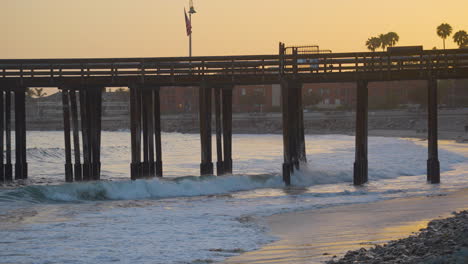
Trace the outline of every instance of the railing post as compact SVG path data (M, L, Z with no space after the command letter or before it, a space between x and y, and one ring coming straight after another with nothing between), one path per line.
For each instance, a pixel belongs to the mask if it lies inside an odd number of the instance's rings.
M368 181L368 94L367 81L363 80L359 80L357 83L357 94L356 117L356 126L355 143L356 141L355 152L354 174L353 181L354 185L362 185Z
M440 165L438 157L438 127L437 104L437 79L431 76L428 82L428 149L427 172L427 179L429 183L435 184L440 183Z

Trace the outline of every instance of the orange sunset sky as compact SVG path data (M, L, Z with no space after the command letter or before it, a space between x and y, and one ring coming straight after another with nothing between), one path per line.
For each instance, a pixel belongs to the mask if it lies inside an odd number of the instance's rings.
M279 41L291 45L318 44L322 48L340 52L366 51L364 44L367 38L391 31L397 32L400 37L399 45L424 45L425 49L442 48L442 40L435 34L435 28L442 22L450 23L454 32L463 29L468 31L468 0L462 0L394 0L390 1L350 0L286 0L194 0L195 9L199 12L193 16L193 56L257 54L277 54ZM188 0L4 0L0 0L0 31L2 38L0 45L0 59L19 58L123 57L188 56L188 38L185 33L184 7L188 7ZM457 48L451 37L447 41L447 48Z

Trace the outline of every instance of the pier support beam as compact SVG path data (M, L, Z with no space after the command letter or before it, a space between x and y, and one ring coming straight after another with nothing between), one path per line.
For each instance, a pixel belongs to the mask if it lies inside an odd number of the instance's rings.
M11 91L6 89L5 94L5 129L6 149L6 153L5 176L5 180L9 182L13 181L13 175L11 153Z
M63 119L64 134L65 158L65 182L73 182L73 168L71 155L71 151L70 128L70 113L69 94L69 90L62 89L62 97Z
M368 90L367 86L368 82L360 79L357 83L357 92L356 99L357 97L356 110L356 120L355 149L355 153L354 174L353 181L354 185L362 185L368 181Z
M134 180L142 178L155 177L163 177L161 142L161 127L160 120L161 116L160 109L160 88L141 85L139 84L134 84L130 86L130 106L131 114L130 118L131 130L131 147L132 151L131 160L131 179Z
M215 112L216 136L216 144L217 156L216 171L218 176L220 176L224 174L223 153L222 130L222 126L221 119L222 121L221 112L221 88L215 88L214 91Z
M212 150L211 136L212 106L212 88L208 84L202 83L199 88L199 111L200 127L201 149L201 154L200 175L213 175Z
M141 162L141 147L140 143L141 135L141 124L140 126L141 119L139 111L141 103L141 96L139 96L139 89L137 85L133 85L129 87L130 91L130 115L131 137L131 179L134 180L141 178L140 170Z
M155 173L157 177L163 177L163 169L162 154L161 131L161 118L160 95L160 88L156 86L153 90L153 105L154 109L153 114L154 115L153 122L154 127L155 147L156 160L155 163Z
M73 128L73 135L74 157L75 161L74 168L74 180L77 181L82 181L82 166L80 158L81 154L80 147L78 117L78 109L76 95L76 91L74 90L70 90L68 91L69 95L71 108L71 113Z
M17 87L14 94L15 96L15 162L15 179L27 179L27 173L26 150L26 135L25 96L26 91L25 87Z
M233 169L232 152L232 96L233 86L229 85L222 88L221 92L222 102L222 123L223 129L222 127L223 137L223 146L224 154L223 169L225 174L232 174Z
M83 180L100 180L101 163L100 160L101 136L101 129L102 91L103 87L99 86L88 86L86 87L82 87L79 92L81 119L82 134L83 148L83 158L82 175Z
M0 183L3 183L5 180L5 175L4 156L4 124L5 120L4 97L4 91L0 89Z
M303 119L302 96L302 83L296 80L292 79L283 78L281 82L283 131L283 147L284 151L283 176L283 180L287 186L291 184L291 174L294 170L299 168L301 162L306 162L305 140Z
M437 98L437 78L430 78L428 81L428 149L427 172L427 181L433 184L436 184L440 183L440 165L438 157L438 121Z

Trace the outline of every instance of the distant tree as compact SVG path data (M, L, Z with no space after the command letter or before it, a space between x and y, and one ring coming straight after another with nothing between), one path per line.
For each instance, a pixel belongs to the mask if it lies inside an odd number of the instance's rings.
M390 45L389 36L386 34L380 34L379 37L381 43L380 47L381 47L384 52L386 50L384 49Z
M116 89L115 92L118 93L125 93L129 92L129 90L123 87L120 87Z
M468 46L468 35L466 31L462 30L460 30L453 35L453 39L456 44L461 48Z
M443 39L443 48L445 51L445 39L450 36L452 32L452 28L449 24L445 23L442 23L442 24L438 26L436 31L437 35Z
M34 95L39 98L43 97L47 95L47 93L43 92L43 88L34 88Z
M367 48L373 52L375 52L375 50L381 46L381 39L377 37L372 37L367 40L365 46L366 44Z
M43 97L47 95L48 94L42 91L45 89L41 88L28 88L26 91L26 96L31 98L34 97L39 98Z
M32 98L34 94L34 92L32 88L27 88L26 91L26 96Z
M399 41L399 35L396 33L394 32L390 32L386 34L386 38L388 42L387 45L388 47L392 47L396 45L395 44Z
M321 95L317 93L313 92L308 92L303 96L303 100L302 101L304 106L312 106L317 104L321 102L323 99Z

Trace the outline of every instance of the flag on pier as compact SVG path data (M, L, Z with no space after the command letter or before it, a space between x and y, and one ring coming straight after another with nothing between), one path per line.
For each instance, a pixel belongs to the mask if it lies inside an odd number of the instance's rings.
M184 7L184 11L186 26L186 30L187 36L190 36L192 32L192 29L191 22L187 15L185 8Z

